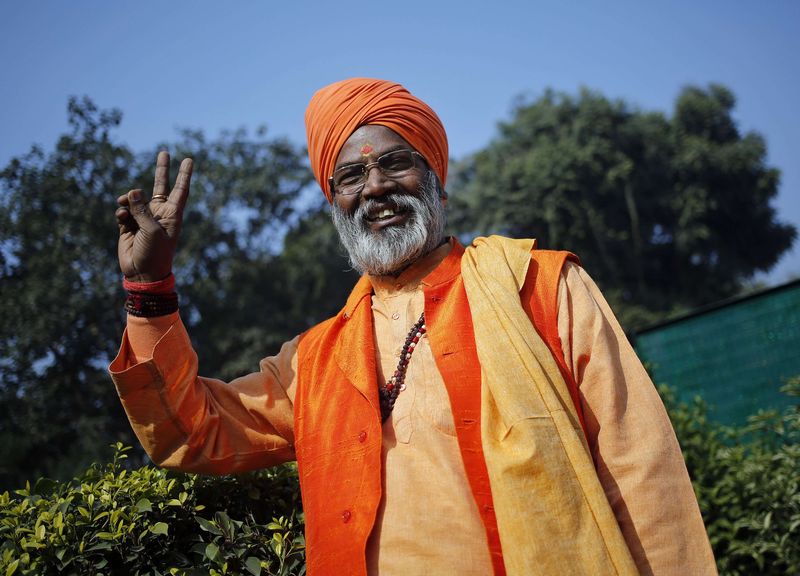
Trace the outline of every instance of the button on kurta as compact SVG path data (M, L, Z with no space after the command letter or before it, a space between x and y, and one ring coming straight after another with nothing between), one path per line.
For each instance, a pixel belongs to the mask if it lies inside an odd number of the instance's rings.
M358 436L358 439L360 443L364 443L367 437L367 435L366 431L361 431Z
M398 320L400 318L400 314L398 312L394 312L396 313L393 313L391 317L392 317L393 320Z
M352 515L350 510L344 510L342 513L342 519L343 523L348 523L350 520Z

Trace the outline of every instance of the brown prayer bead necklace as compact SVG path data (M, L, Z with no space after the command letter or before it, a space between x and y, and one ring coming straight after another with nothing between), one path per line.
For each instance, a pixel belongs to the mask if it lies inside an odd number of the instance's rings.
M400 359L397 367L393 375L385 385L379 387L379 397L382 422L385 422L389 417L394 407L396 399L400 392L406 388L405 379L407 367L413 353L420 339L426 334L427 330L425 323L424 311L419 319L409 332L406 339L400 355Z

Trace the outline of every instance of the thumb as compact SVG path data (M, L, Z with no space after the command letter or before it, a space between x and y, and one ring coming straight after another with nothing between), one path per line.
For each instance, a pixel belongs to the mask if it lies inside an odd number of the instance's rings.
M147 203L143 199L142 190L135 189L128 192L129 211L139 228L150 234L161 227L154 218Z

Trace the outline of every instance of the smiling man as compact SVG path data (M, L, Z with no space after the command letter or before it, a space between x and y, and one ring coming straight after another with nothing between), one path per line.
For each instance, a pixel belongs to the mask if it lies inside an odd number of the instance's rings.
M259 371L227 383L197 375L197 360L179 315L171 267L193 165L185 159L174 188L168 193L167 154L159 154L153 196L148 204L139 189L119 198L119 256L127 290L128 328L110 371L135 432L155 463L181 470L221 474L239 472L297 459L305 514L308 574L715 574L714 561L678 444L658 395L596 286L570 253L537 250L534 241L482 237L466 249L446 234L447 139L441 123L431 108L394 82L356 78L333 84L314 94L306 115L310 161L352 263L363 274L340 313L285 344L278 355L263 359Z

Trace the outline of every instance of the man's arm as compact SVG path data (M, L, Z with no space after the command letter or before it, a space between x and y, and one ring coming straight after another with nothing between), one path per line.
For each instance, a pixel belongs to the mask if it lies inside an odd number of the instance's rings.
M277 356L266 358L260 362L261 371L227 382L197 376L197 358L178 313L146 319L130 316L119 354L110 365L109 370L134 431L151 459L159 465L186 471L219 474L236 473L272 465L294 459L293 414L297 338L285 344Z
M716 574L716 567L703 522L679 446L661 399L600 291L585 271L574 263L566 263L559 283L558 328L566 361L578 384L587 427L587 437L600 480L639 570L644 575L695 575Z
M115 215L119 229L118 260L129 290L134 289L126 305L130 315L120 351L109 369L134 431L151 458L158 464L187 471L224 474L254 469L293 459L293 392L296 340L287 343L277 357L262 360L260 372L236 379L229 384L197 376L197 357L177 312L167 314L176 307L171 271L193 170L192 160L187 158L182 161L174 187L168 191L170 155L163 150L157 157L153 192L148 202L140 188L119 197Z

